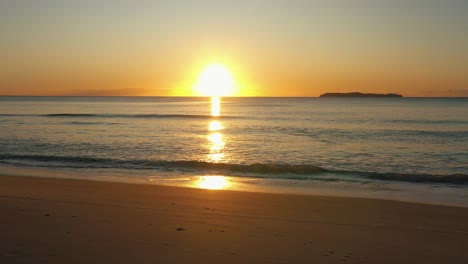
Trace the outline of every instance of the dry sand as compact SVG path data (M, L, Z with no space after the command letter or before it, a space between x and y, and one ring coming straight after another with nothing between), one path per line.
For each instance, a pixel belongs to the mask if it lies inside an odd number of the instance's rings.
M367 199L272 194L205 190L173 187L60 179L0 176L0 263L349 263L468 263L468 208L449 207Z

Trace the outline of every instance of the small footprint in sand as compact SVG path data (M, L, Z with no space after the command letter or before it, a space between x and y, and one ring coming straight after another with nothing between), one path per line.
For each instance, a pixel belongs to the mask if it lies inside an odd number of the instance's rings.
M348 253L339 259L341 261L347 261L352 255L352 253L350 252Z

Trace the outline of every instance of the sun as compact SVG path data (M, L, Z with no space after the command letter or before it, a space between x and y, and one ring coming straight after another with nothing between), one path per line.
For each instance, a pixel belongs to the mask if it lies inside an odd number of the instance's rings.
M212 64L203 69L198 78L198 81L195 86L197 93L204 96L217 97L226 96L230 96L234 94L235 86L234 79L231 72L228 68L221 64Z

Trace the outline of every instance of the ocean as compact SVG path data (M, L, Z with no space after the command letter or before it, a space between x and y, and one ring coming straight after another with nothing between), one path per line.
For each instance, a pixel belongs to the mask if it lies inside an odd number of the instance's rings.
M160 184L219 189L375 198L468 207L468 98L221 98L217 100L198 97L0 97L0 175L47 176Z

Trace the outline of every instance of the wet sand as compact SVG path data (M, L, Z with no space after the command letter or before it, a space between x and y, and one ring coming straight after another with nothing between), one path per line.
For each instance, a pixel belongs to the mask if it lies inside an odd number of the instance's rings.
M427 205L383 200L220 191L161 186L60 179L0 176L0 263L468 263L468 208Z

